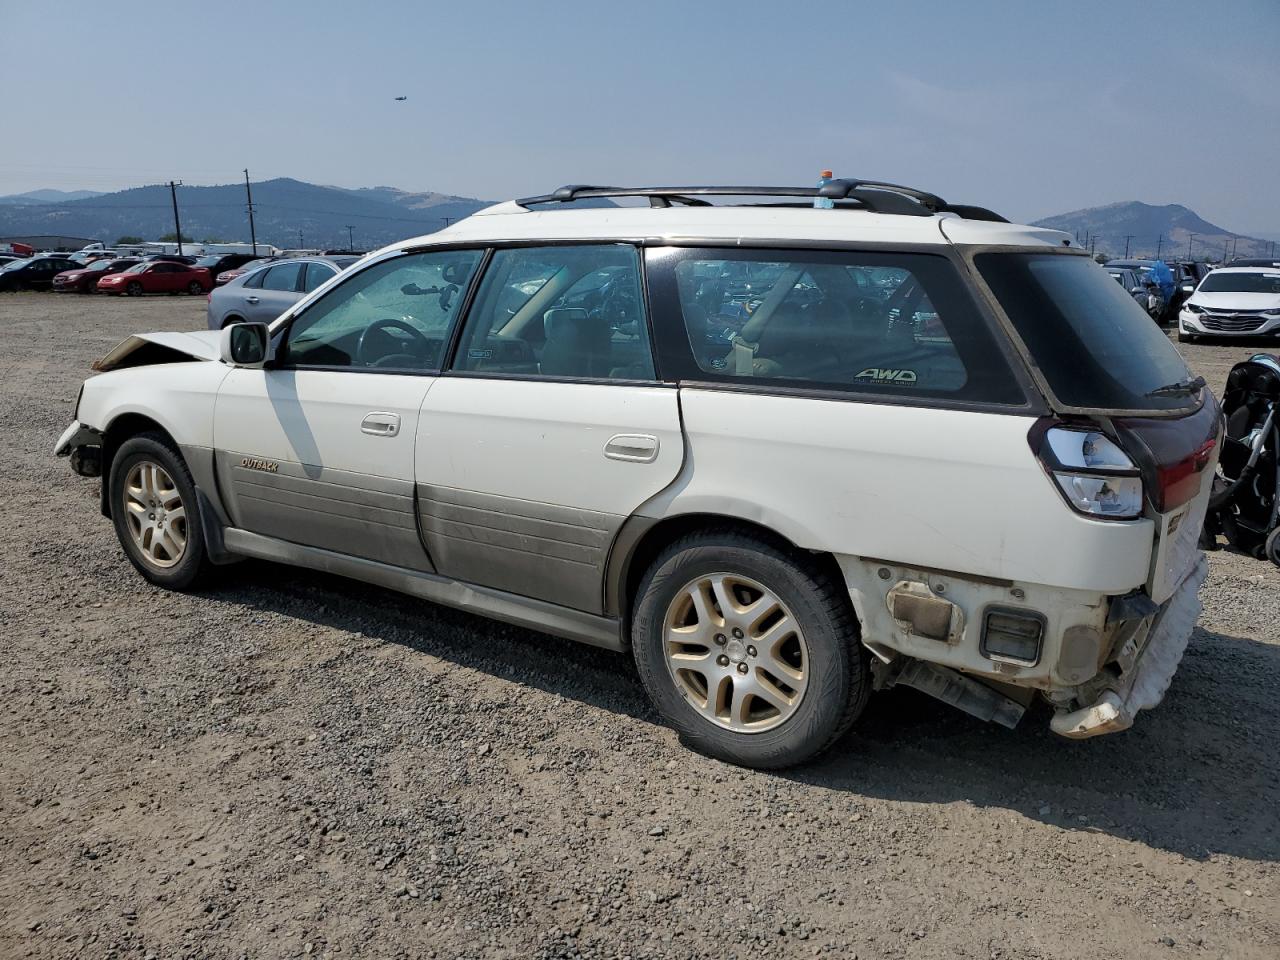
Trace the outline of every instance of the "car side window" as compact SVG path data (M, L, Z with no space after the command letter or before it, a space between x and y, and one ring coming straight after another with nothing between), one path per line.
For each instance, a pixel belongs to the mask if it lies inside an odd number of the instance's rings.
M676 250L654 251L661 306L683 319L685 339L678 371L682 378L918 396L1001 403L1025 402L1022 392L956 267L945 257L915 253L771 251L766 255L744 251Z
M332 268L325 264L315 262L311 262L306 265L306 273L303 291L309 293L337 274Z
M296 367L344 367L417 372L438 370L453 324L482 256L480 249L413 253L377 262L351 275L304 310L289 326L278 365Z
M303 264L298 262L282 264L268 268L261 283L261 289L268 290L290 292L295 292L298 288L298 283Z
M653 380L655 373L641 291L639 253L628 243L504 249L495 253L469 313L454 368L466 372L551 377L624 380Z
M257 289L261 288L267 269L258 269L247 277L242 285L247 288Z

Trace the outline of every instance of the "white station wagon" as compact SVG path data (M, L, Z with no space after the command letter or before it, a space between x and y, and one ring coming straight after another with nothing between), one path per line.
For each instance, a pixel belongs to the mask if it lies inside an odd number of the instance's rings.
M445 230L373 253L268 324L130 337L99 361L56 448L84 476L102 476L101 502L131 562L149 581L178 590L197 586L210 565L252 556L335 573L632 655L655 706L691 746L734 763L767 768L802 762L830 746L854 723L872 691L908 684L980 717L1013 726L1038 694L1053 706L1052 730L1076 738L1122 729L1163 697L1196 621L1206 564L1197 546L1221 433L1217 402L1128 294L1063 233L1009 224L992 212L896 185L836 179L823 187L563 188L549 195L495 205Z

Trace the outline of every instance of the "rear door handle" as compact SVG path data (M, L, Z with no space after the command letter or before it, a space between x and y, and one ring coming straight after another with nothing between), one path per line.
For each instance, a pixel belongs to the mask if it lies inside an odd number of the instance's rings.
M659 440L656 436L633 434L620 434L612 436L604 447L604 453L607 458L624 461L646 463L652 462L656 459L659 449Z
M260 300L260 298L256 296L248 296L244 298L246 302L252 304L257 304Z
M394 437L399 433L401 420L399 414L383 412L370 412L363 420L361 424L361 431L366 434L381 437Z

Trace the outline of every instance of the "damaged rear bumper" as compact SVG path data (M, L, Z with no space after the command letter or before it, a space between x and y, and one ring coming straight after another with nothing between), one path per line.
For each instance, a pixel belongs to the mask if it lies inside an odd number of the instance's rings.
M1060 708L1051 721L1051 729L1062 736L1083 739L1127 729L1141 710L1153 708L1161 702L1178 667L1201 610L1198 592L1207 575L1207 560L1201 553L1191 570L1168 600L1154 613L1129 634L1114 659L1119 675L1106 678L1084 689L1077 702L1088 699L1087 705L1074 710Z

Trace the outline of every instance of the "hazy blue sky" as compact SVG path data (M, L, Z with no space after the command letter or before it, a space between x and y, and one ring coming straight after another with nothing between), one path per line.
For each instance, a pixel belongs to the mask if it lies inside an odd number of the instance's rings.
M256 179L284 176L346 186L386 185L491 198L525 195L566 183L809 183L827 165L841 174L905 182L1025 220L1111 201L1183 202L1214 222L1242 233L1280 230L1280 0L949 3L731 2L342 2L64 3L0 0L0 59L6 92L0 125L0 194L42 187L110 189L176 178L191 184L232 182L247 165Z

